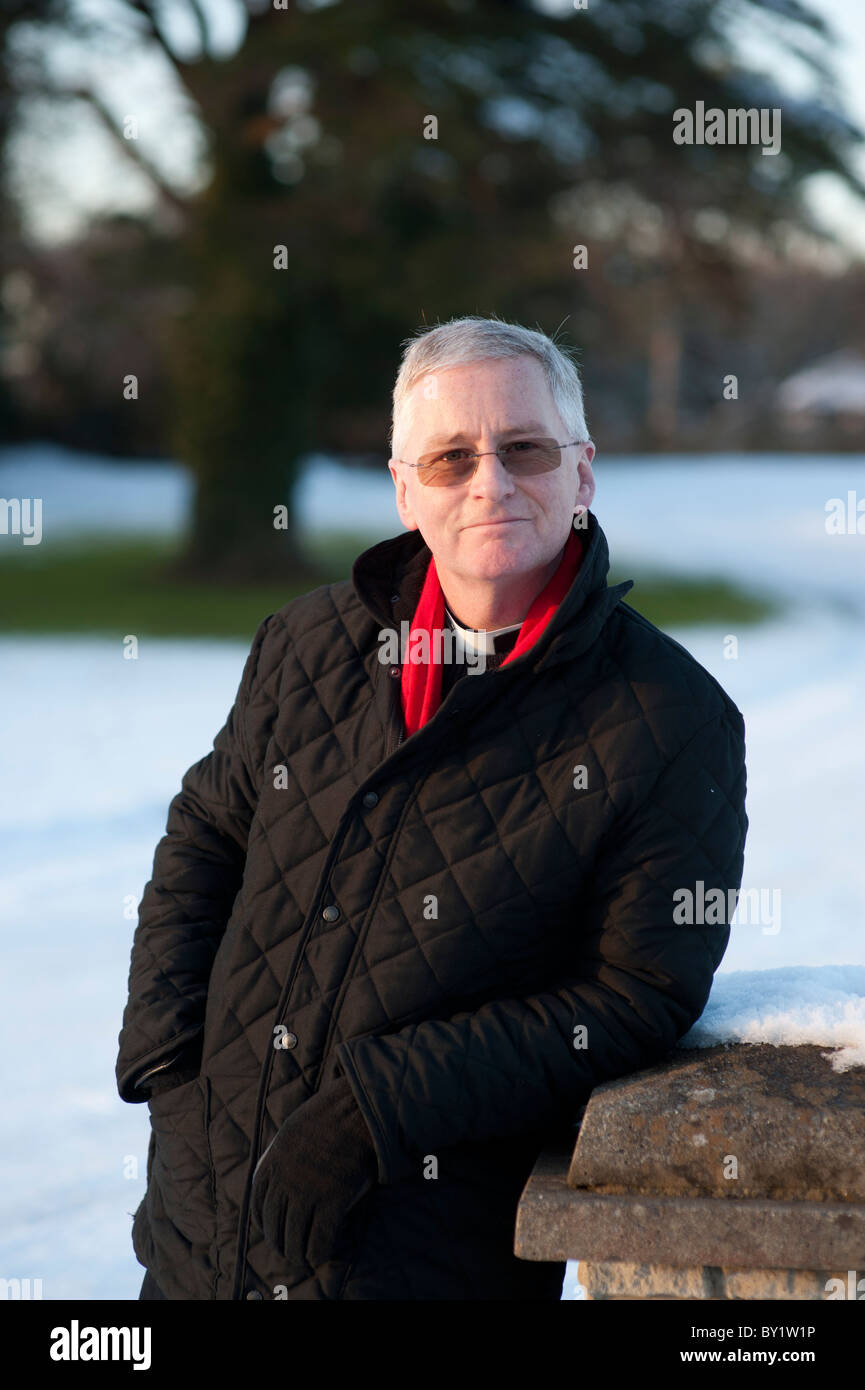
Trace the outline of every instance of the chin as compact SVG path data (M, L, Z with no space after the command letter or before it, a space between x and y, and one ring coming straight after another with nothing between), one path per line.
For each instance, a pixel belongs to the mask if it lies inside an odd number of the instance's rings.
M537 563L533 553L533 548L522 539L493 536L478 533L471 544L472 570L477 578L491 579L505 573L516 573L534 568Z

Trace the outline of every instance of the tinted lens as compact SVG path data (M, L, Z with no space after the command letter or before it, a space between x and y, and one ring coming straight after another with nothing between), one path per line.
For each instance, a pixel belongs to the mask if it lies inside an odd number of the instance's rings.
M452 450L445 454L432 454L418 461L418 476L422 484L429 486L451 486L465 481L473 474L476 464L476 456L467 450Z
M553 439L536 439L534 440L518 440L507 444L500 450L500 454L510 472L516 476L526 476L551 471L558 467L561 461L561 451Z
M544 438L510 441L499 450L499 455L510 473L516 476L528 476L554 470L561 464L561 451L555 440ZM431 454L418 461L418 475L421 483L427 486L452 486L464 482L473 475L478 457L467 450L455 449L443 454Z

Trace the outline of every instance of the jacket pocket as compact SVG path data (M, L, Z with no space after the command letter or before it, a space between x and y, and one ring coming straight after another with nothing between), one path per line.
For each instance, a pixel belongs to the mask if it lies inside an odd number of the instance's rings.
M149 1099L148 1104L155 1143L151 1175L151 1222L157 1244L180 1249L181 1237L188 1245L209 1247L212 1222L211 1175L204 1121L204 1099L201 1078L197 1076Z
M163 1056L147 1065L137 1077L132 1086L133 1092L142 1091L145 1098L150 1099L176 1089L196 1079L200 1071L202 1039L200 1032L179 1046L175 1045Z
M166 1059L150 1066L139 1075L134 1083L133 1089L137 1090L144 1087L152 1091L152 1084L155 1077L171 1067L181 1055L181 1050L177 1050ZM154 1089L153 1094L157 1093Z
M152 1121L176 1113L181 1114L201 1101L201 1093L200 1079L197 1075L191 1079L178 1075L175 1084L168 1086L149 1096L147 1103L151 1114ZM158 1127L154 1122L154 1128Z

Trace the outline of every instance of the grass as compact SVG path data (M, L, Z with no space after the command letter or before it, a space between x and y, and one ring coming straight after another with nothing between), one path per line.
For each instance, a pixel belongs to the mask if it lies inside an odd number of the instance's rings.
M721 578L684 579L653 574L642 579L632 570L617 567L607 578L611 586L626 579L634 579L634 587L625 597L625 601L659 627L668 628L704 623L721 624L729 626L753 624L765 620L778 612L779 605L763 595L742 589Z
M0 548L0 631L39 633L97 633L115 636L201 636L250 639L261 619L313 585L266 584L243 587L182 583L165 575L166 565L174 553L175 542L158 539L137 539L122 543L81 539L65 546ZM737 588L721 578L690 580L653 575L644 580L626 567L618 566L609 583L632 577L637 581L625 600L662 628L697 623L745 624L759 621L775 612L775 606L760 596ZM368 536L334 533L318 535L310 541L310 553L322 569L322 583L347 578L356 555L373 543Z

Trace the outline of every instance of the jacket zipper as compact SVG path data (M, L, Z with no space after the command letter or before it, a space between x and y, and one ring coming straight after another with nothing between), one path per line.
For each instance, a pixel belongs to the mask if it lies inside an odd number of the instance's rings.
M398 697L399 693L392 690L385 752L385 758L389 758L405 740L404 725L402 721L400 703Z

